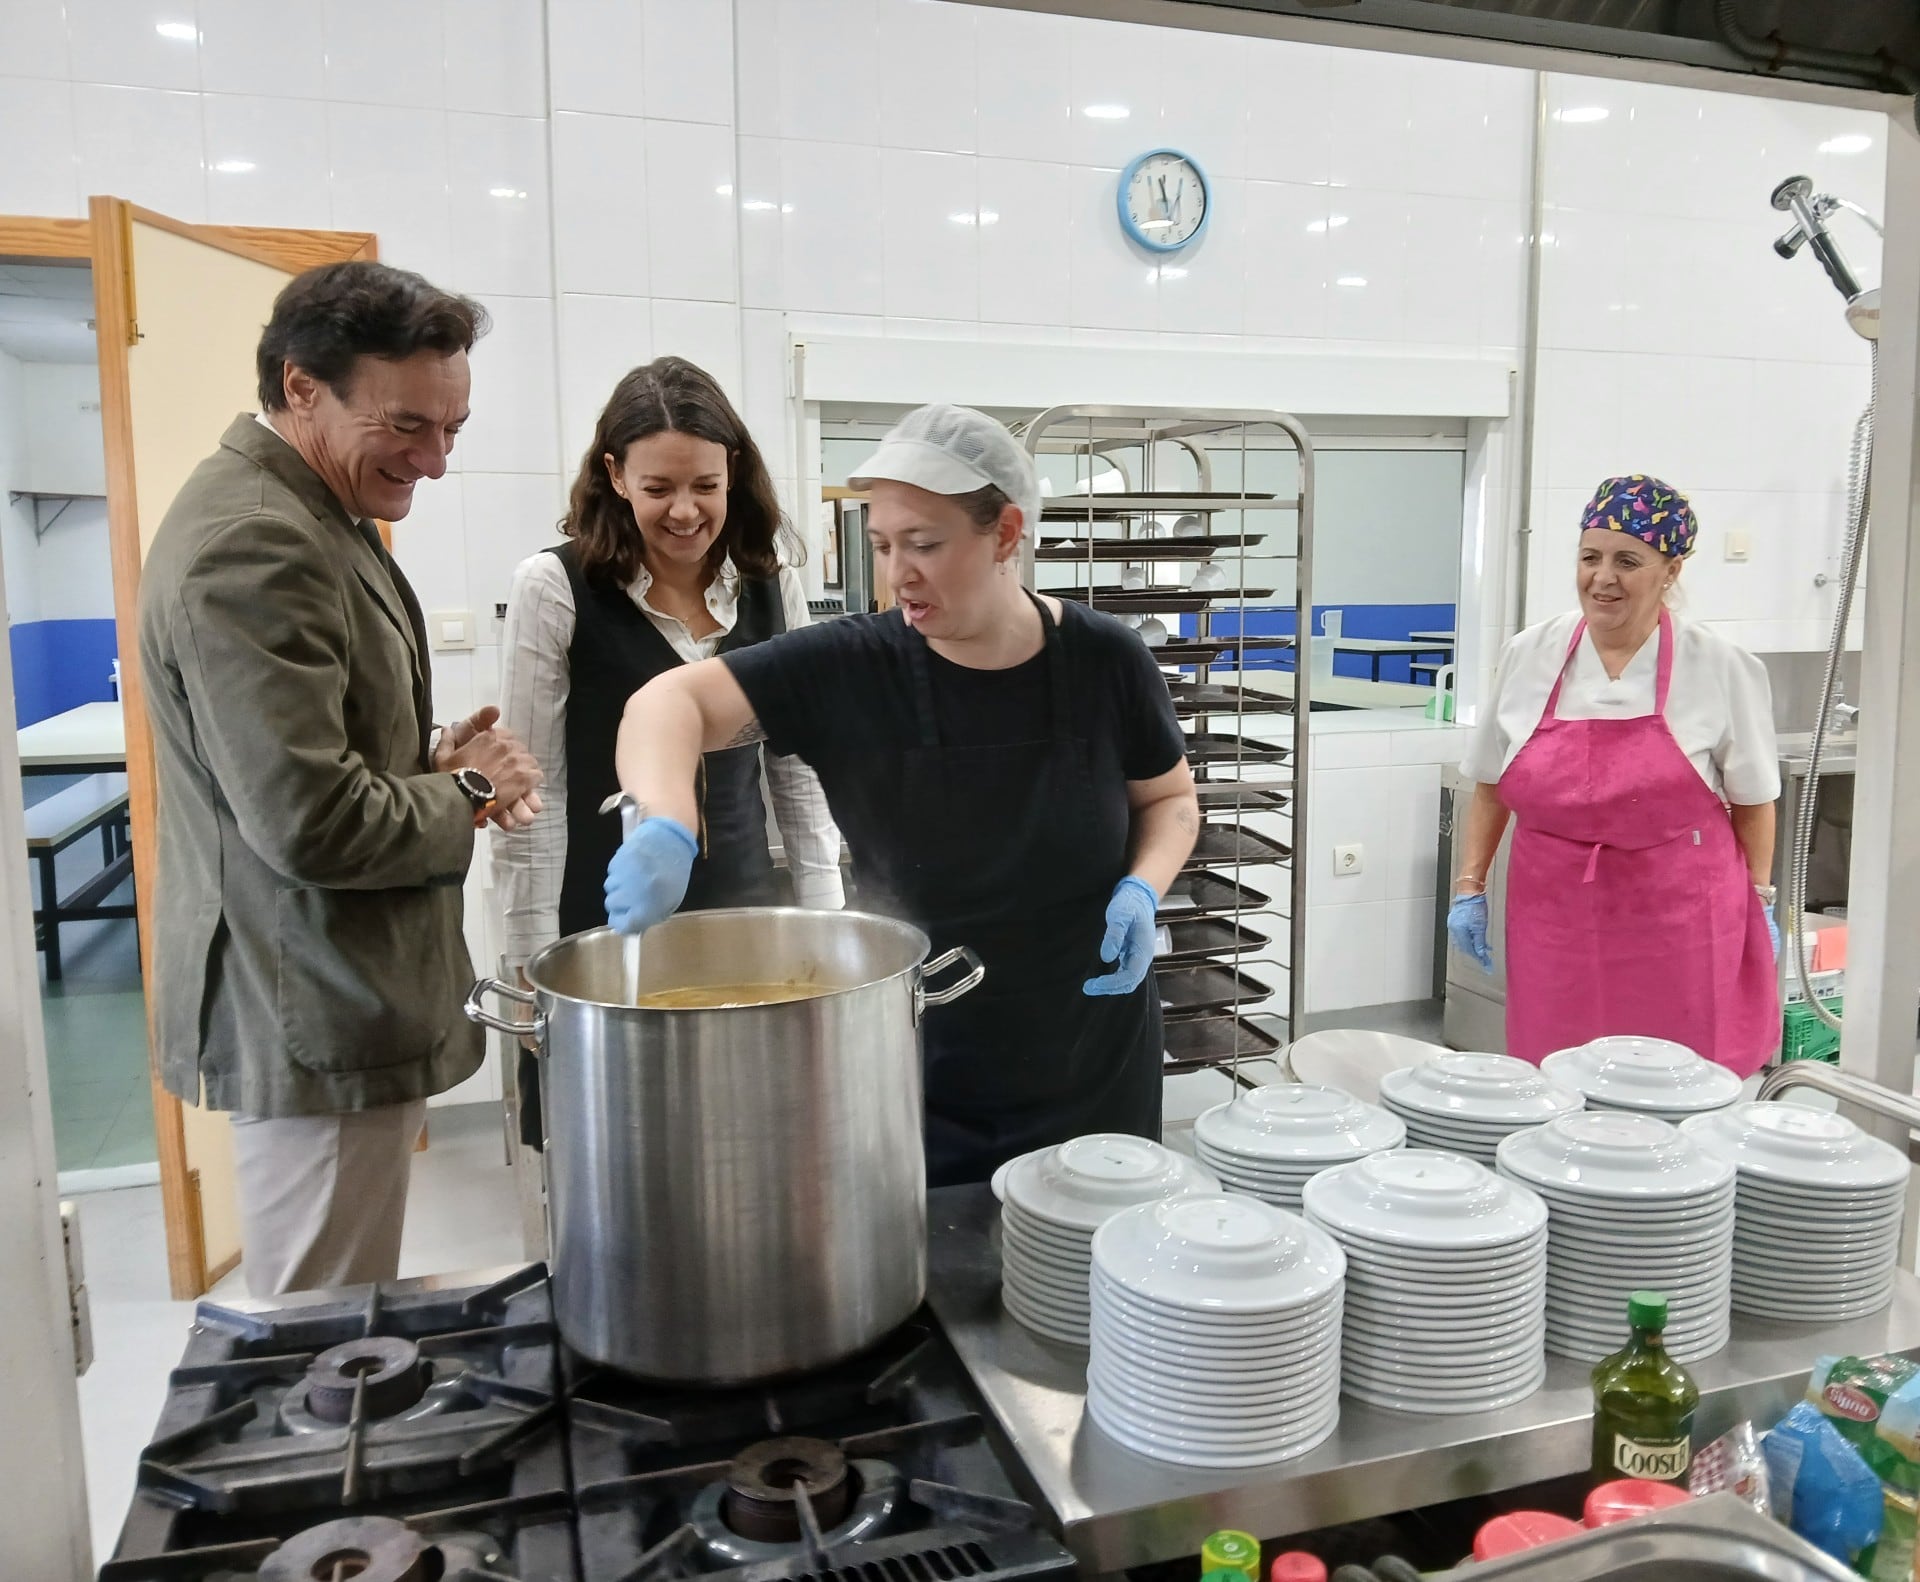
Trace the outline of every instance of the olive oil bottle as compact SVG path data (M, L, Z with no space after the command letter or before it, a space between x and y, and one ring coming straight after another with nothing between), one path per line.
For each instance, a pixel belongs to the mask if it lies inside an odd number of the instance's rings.
M1700 1392L1690 1375L1665 1349L1663 1334L1667 1321L1668 1301L1663 1294L1641 1291L1632 1294L1627 1305L1631 1336L1626 1346L1598 1363L1591 1374L1594 1397L1592 1475L1596 1484L1622 1478L1636 1478L1685 1486L1690 1466L1692 1426Z

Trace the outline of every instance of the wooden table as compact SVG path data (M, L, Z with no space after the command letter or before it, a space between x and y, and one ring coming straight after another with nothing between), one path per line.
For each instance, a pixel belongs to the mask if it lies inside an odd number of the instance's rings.
M126 764L125 726L122 705L118 701L86 703L18 730L19 753L23 775L73 774L124 771Z

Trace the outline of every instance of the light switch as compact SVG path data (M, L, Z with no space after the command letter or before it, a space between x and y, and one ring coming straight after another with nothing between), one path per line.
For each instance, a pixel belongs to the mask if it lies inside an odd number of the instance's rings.
M432 612L427 618L429 641L435 651L472 650L475 646L471 613L464 611Z
M1751 549L1751 534L1744 530L1728 530L1725 535L1724 544L1724 559L1729 562L1745 562L1750 559Z

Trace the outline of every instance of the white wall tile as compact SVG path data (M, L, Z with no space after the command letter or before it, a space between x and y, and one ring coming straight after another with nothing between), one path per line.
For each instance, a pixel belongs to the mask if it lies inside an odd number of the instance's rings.
M463 472L521 472L552 475L559 467L556 430L555 350L552 302L543 298L495 297L481 299L492 318L492 330L473 350L473 411L457 452Z
M1437 885L1452 880L1437 873L1438 823L1441 802L1440 764L1395 764L1390 773L1388 810L1389 822L1386 893L1387 900L1430 899L1437 893Z
M1378 901L1388 899L1392 823L1389 811L1393 789L1393 770L1389 767L1342 769L1320 768L1313 772L1309 801L1309 832L1299 858L1306 864L1310 903L1316 907ZM1367 848L1361 873L1339 875L1333 867L1333 847L1356 842Z
M450 472L439 480L425 480L416 488L412 507L405 518L393 525L393 553L425 611L469 608L465 550L464 489L462 474ZM486 631L491 617L491 607L473 612L480 630Z
M1509 227L1494 205L1479 199L1413 194L1406 197L1408 250L1404 290L1406 338L1412 343L1476 346L1480 338L1484 289L1491 251L1489 232L1505 233Z
M1661 358L1643 353L1634 360L1632 386L1626 391L1621 414L1621 451L1637 459L1625 470L1655 473L1688 493L1705 489L1739 489L1749 481L1762 446L1755 444L1752 364L1731 359Z
M1522 69L1409 57L1402 68L1408 97L1409 133L1403 149L1398 179L1407 192L1513 201L1525 193L1530 179L1534 73Z
M463 478L468 607L486 612L489 623L494 603L507 599L514 567L527 556L558 541L554 528L562 508L555 476L469 472Z
M1332 50L1321 64L1322 92L1326 97L1330 144L1329 183L1361 192L1406 191L1408 153L1412 139L1411 76L1414 64L1409 58L1368 51Z
M206 92L267 96L284 99L320 99L326 95L326 48L322 13L318 6L262 6L255 0L198 0L200 42L200 85Z
M1071 188L1069 166L1016 160L980 159L977 166L980 212L998 217L980 229L980 317L989 321L1057 326L1068 322L1070 311Z
M446 85L444 0L322 0L327 57L327 93L333 101L439 109L445 106Z
M782 0L733 0L733 72L736 132L743 137L777 137L782 134L780 12Z
M698 365L712 376L738 408L744 400L739 313L733 304L707 301L690 301L655 298L652 304L652 342L655 356L678 355Z
M201 100L195 93L77 83L73 90L73 107L82 194L114 194L182 220L199 221L205 219L206 189L201 162L202 141Z
M1539 389L1535 401L1537 478L1550 488L1591 489L1601 478L1635 470L1625 463L1621 447L1621 407L1631 359L1619 353L1542 349L1539 360Z
M1157 72L1158 35L1132 24L1089 20L1076 23L1070 39L1072 115L1069 152L1074 165L1122 168L1137 155L1158 145L1161 93Z
M67 0L67 24L72 70L76 81L136 87L193 90L200 88L198 23L194 0Z
M1307 934L1306 1008L1310 1011L1332 1011L1382 1003L1385 981L1380 943L1386 925L1387 903L1318 906L1310 910Z
M457 289L484 294L544 296L552 294L552 251L549 233L548 169L545 119L457 113L448 115L450 230L453 251L449 279Z
M1436 932L1435 902L1431 897L1389 902L1382 909L1380 1003L1399 1004L1432 998Z
M736 245L738 227L733 135L725 127L649 120L646 133L647 173L646 233L649 245L651 290L658 296L733 302L738 292Z
M771 472L778 476L790 476L793 418L787 399L788 333L783 313L748 309L740 313L744 396L740 410Z
M552 118L555 264L559 291L573 293L644 295L651 289L645 232L637 221L650 213L646 174L646 122L631 118L562 112Z
M1329 241L1330 191L1323 187L1250 180L1243 189L1247 208L1246 279L1243 321L1247 334L1295 337L1319 337L1327 333L1330 256Z
M1614 209L1631 206L1643 191L1643 173L1635 170L1633 160L1633 84L1550 74L1546 83L1549 109L1544 152L1548 197L1567 207Z
M768 139L741 136L736 142L737 158L735 198L739 208L740 299L743 305L772 308L784 305L783 216L781 212L783 185L781 143Z
M1156 32L1148 49L1155 62L1159 84L1158 143L1177 149L1195 159L1211 181L1233 180L1248 174L1249 87L1247 40L1235 36L1187 29L1167 29ZM1142 144L1134 153L1144 152L1148 144Z
M1163 331L1238 337L1245 326L1245 297L1251 264L1247 244L1247 182L1234 178L1209 178L1209 216L1206 229L1195 242L1162 260L1159 293L1160 325Z
M643 0L643 70L645 114L653 118L731 125L734 111L733 11L730 0Z
M645 114L643 88L644 60L644 12L633 0L547 0L547 54L551 110L634 116Z
M1330 58L1342 52L1333 49L1267 40L1239 39L1246 54L1248 117L1246 172L1250 177L1279 182L1323 185L1329 180L1331 161L1331 95L1326 73Z
M0 149L33 149L33 158L0 158L0 211L17 215L69 217L85 212L78 174L73 88L66 82L10 77L0 77Z
M1481 321L1480 340L1484 352L1505 351L1516 364L1521 360L1520 349L1527 337L1530 220L1528 207L1520 201L1488 201L1482 235Z
M882 312L883 203L879 148L789 140L781 146L782 171L781 220L784 305L796 309L829 313L878 314Z
M1391 761L1391 742L1389 732L1324 732L1316 727L1310 744L1311 772L1366 768L1385 768ZM1316 791L1313 798L1317 802L1320 794Z
M545 30L541 0L444 0L445 102L450 110L516 116L545 116L547 105Z
M885 0L879 14L881 140L887 147L970 154L977 149L977 108L976 7Z
M381 259L436 279L447 278L451 261L448 189L449 171L445 114L437 111L335 103L327 106L333 223L336 228L374 231L379 237Z
M1407 279L1416 259L1409 243L1408 199L1396 193L1355 189L1331 194L1328 240L1327 332L1333 338L1396 342L1407 338Z
M0 62L4 62L7 75L15 77L67 80L71 73L64 0L12 0L0 10Z
M651 305L641 297L563 295L558 302L561 436L560 451L563 475L570 479L592 437L598 416L622 376L656 356Z
M971 155L931 153L900 149L882 151L884 308L888 315L977 321L980 301L981 206L974 159Z
M1563 208L1555 204L1544 215L1539 332L1542 347L1616 351L1624 346L1634 305L1627 296L1625 276L1627 237L1614 212Z
M316 104L293 107L279 98L208 93L202 100L206 154L207 215L213 223L326 229L331 223L330 168L324 110Z
M880 54L877 0L779 0L779 130L785 136L813 141L876 145L879 140Z
M1070 245L1070 289L1071 323L1077 328L1156 330L1158 322L1158 264L1128 242L1120 229L1115 198L1119 173L1117 169L1075 166L1070 175L1072 230Z
M1071 157L1071 33L1076 24L1066 18L980 7L976 19L978 146L980 154L1027 160L1065 162Z

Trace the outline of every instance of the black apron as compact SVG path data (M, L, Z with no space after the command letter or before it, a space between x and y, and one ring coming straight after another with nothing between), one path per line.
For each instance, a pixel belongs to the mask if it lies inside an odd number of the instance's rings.
M626 702L644 683L685 663L625 588L582 576L574 543L551 549L566 571L575 605L575 631L568 653L569 691L565 728L567 853L557 912L561 938L606 924L604 889L608 867L621 841L621 820L598 809L619 788L613 755ZM768 847L766 806L761 790L761 747L755 744L704 754L698 770L699 842L682 911L780 904L791 900L791 887L775 867ZM715 648L720 655L786 632L779 580L740 576L735 624ZM536 1057L523 1049L518 1060L522 1141L539 1149L543 1136Z
M928 1009L923 1023L928 1185L986 1181L1001 1162L1031 1149L1099 1130L1159 1138L1164 1047L1159 998L1152 974L1129 996L1088 997L1082 983L1109 970L1098 958L1110 893L1127 871L1131 818L1124 779L1092 774L1088 742L1072 732L1068 657L1046 604L1035 598L1043 625L1050 700L1050 733L1043 739L997 746L943 747L939 741L925 640L906 633L919 744L905 754L901 819L884 842L871 831L844 831L853 850L873 852L897 913L927 931L935 954L960 944L974 949L987 969L983 983L950 1005Z

